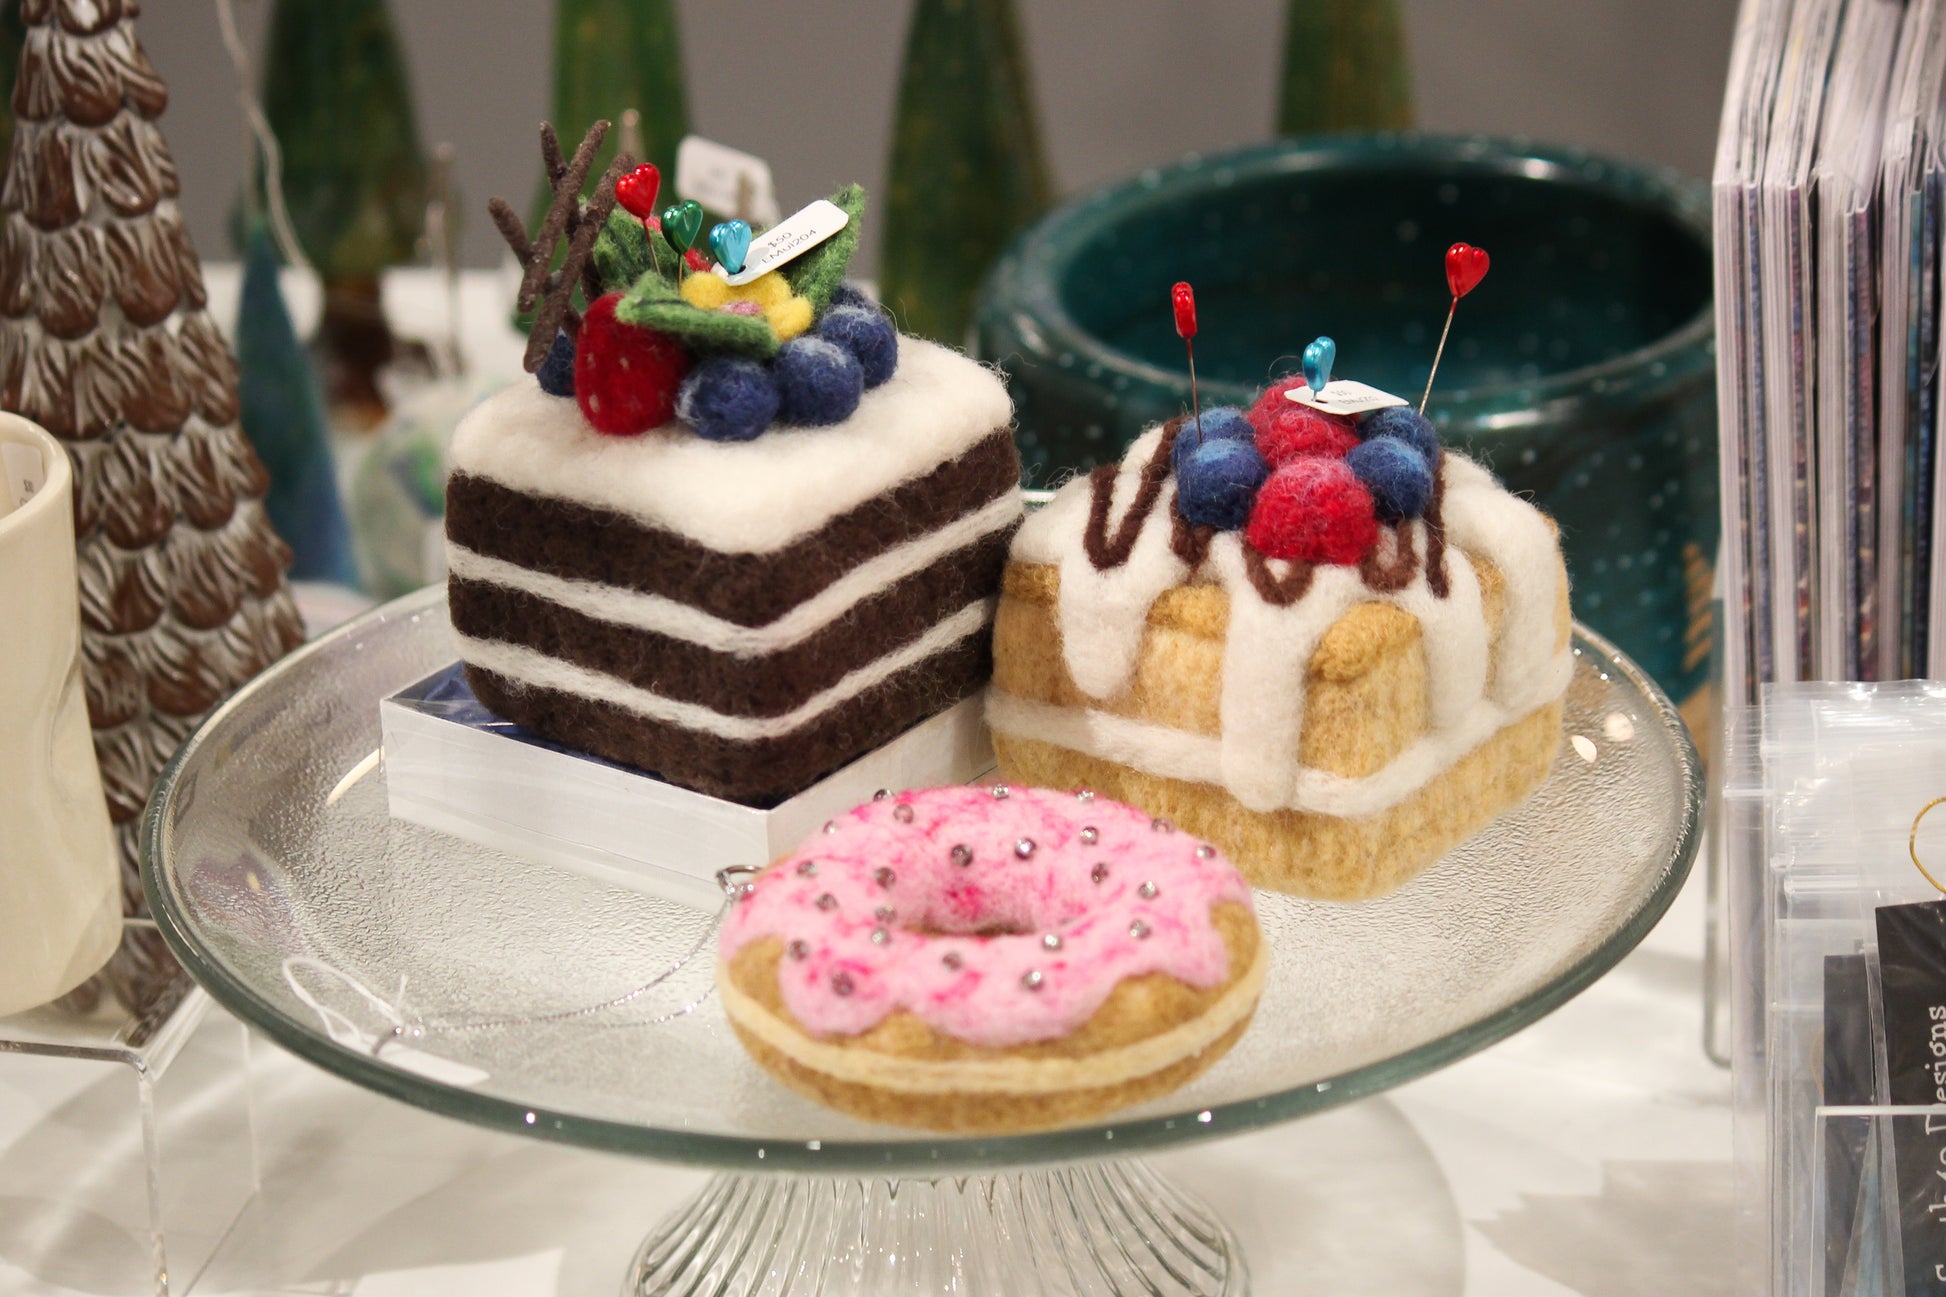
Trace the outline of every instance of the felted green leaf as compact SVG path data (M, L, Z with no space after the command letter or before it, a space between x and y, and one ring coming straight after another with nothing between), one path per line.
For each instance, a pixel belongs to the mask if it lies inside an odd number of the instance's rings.
M652 329L672 337L697 356L718 353L731 353L766 361L777 353L779 343L774 331L764 318L698 308L682 300L674 284L649 271L631 288L616 310L616 318L625 324Z
M642 222L627 212L616 209L610 216L596 242L592 257L604 293L629 289L646 274L657 270L673 291L674 278L679 257L659 230L656 235L656 259L651 259L647 232Z
M830 201L846 213L849 219L842 230L784 268L784 273L795 294L805 297L811 302L814 314L821 315L844 278L859 243L861 217L866 204L866 196L862 186L854 183L832 195Z

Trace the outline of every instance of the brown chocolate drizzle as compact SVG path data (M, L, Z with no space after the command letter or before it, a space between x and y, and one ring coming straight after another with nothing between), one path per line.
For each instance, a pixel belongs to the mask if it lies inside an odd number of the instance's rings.
M1174 441L1187 417L1179 416L1165 424L1162 436L1148 462L1142 467L1135 497L1112 538L1107 533L1117 465L1103 465L1094 470L1090 479L1091 498L1089 515L1083 538L1084 548L1091 563L1099 570L1107 570L1126 563L1171 471L1171 458Z
M1435 467L1433 491L1423 518L1427 540L1425 567L1428 587L1436 598L1445 599L1449 596L1450 586L1445 561L1445 535L1443 521L1443 498L1445 491L1445 453L1442 449Z
M1280 577L1269 568L1270 560L1254 547L1246 544L1241 547L1247 575L1260 596L1266 603L1276 607L1286 607L1302 599L1308 592L1315 574L1315 565L1301 560L1291 562L1284 576Z
M1193 571L1200 567L1216 534L1216 529L1210 526L1193 524L1183 517L1179 511L1172 510L1172 524L1171 547L1174 553Z
M1360 560L1359 567L1361 578L1369 588L1378 593L1394 593L1408 585L1418 570L1418 557L1409 524L1403 522L1388 529L1394 537L1392 561L1388 563L1382 558L1383 544L1375 544Z

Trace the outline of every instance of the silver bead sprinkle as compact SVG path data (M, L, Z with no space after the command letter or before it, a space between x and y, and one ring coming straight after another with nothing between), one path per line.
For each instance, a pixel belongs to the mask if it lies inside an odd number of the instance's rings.
M840 970L833 974L831 981L831 986L834 993L840 996L850 996L854 989L853 980L847 972Z
M1019 859L1026 859L1032 856L1036 848L1036 843L1031 839L1023 837L1015 842L1014 853Z
M1165 819L1157 818L1152 820L1152 830L1165 833L1174 832L1174 825Z
M838 827L835 821L828 821L823 825L822 832L826 834L834 834L838 831Z
M1139 940L1147 939L1151 932L1150 926L1144 921L1138 919L1132 923L1129 931L1132 938Z
M1097 862L1091 872L1091 878L1094 883L1099 884L1105 881L1109 876L1109 866L1104 862Z
M795 960L802 960L808 957L810 950L808 943L799 939L790 942L787 948L788 955Z
M1098 842L1099 836L1098 830L1092 826L1086 826L1081 829L1079 835L1080 842L1085 845L1094 845Z
M1201 844L1196 849L1195 855L1199 859L1206 860L1214 858L1216 854L1215 848L1208 844Z
M873 794L873 801L881 801L886 799L891 795L890 790L883 788L879 788Z
M1094 800L1095 794L1092 790L1084 788L1076 790L1075 794L1078 800L1083 803L1089 803Z
M1044 981L1043 974L1038 970L1031 970L1022 976L1022 984L1028 991L1039 991Z
M970 848L963 844L951 847L950 858L955 865L962 867L969 866L972 862L973 856Z
M997 800L1005 800L1010 794L1010 789L1005 785L994 785L990 791L993 798Z
M1145 881L1138 889L1138 894L1143 900L1152 899L1158 894L1158 887L1151 881Z
M1063 940L1058 934L1052 933L1043 934L1041 945L1049 951L1057 951L1062 948Z
M955 952L947 952L942 957L942 963L948 970L959 971L963 966L963 959L961 955Z
M874 917L879 923L890 924L896 920L896 913L894 908L888 905L882 905L875 908Z
M890 939L888 931L883 928L874 928L870 934L870 940L873 945L884 946Z
M896 881L896 873L889 867L882 866L874 872L874 881L882 888L889 889L893 887Z
M911 823L914 818L914 811L910 805L902 803L894 807L893 818L900 823Z
M816 861L807 859L799 862L796 868L798 874L804 876L815 876L817 872Z
M836 907L838 903L834 895L828 892L817 896L815 903L817 908L828 911Z

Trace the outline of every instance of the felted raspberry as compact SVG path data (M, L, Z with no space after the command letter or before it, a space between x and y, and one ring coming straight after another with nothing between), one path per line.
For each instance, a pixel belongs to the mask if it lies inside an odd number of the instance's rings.
M1371 494L1342 459L1303 456L1275 469L1260 489L1245 532L1246 541L1269 558L1346 565L1355 564L1377 543L1379 528Z
M623 294L616 292L603 295L585 311L575 346L574 393L584 417L595 430L610 435L635 435L669 421L674 415L679 386L690 365L690 356L675 340L662 333L621 323L614 316Z
M1277 380L1260 393L1246 415L1252 424L1261 431L1267 424L1269 416L1294 407L1294 403L1287 399L1286 393L1306 385L1306 381L1301 373Z
M1328 414L1285 400L1283 410L1266 412L1257 423L1257 447L1264 458L1273 465L1281 465L1303 456L1322 456L1340 460L1360 442L1351 420Z

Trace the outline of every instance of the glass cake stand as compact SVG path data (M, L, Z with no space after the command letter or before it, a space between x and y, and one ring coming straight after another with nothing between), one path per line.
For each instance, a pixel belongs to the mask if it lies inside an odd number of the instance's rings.
M1536 1020L1602 975L1652 927L1678 890L1696 851L1701 787L1696 755L1667 698L1599 636L1579 630L1562 751L1540 792L1394 896L1366 904L1316 903L1260 892L1260 916L1275 958L1253 1025L1225 1059L1184 1089L1096 1124L1027 1136L957 1137L877 1126L841 1116L784 1090L745 1056L711 996L713 915L390 819L379 749L379 699L455 658L441 590L432 587L376 610L289 657L242 690L185 745L159 782L146 825L145 871L157 921L191 972L225 1005L302 1057L374 1090L449 1116L556 1141L715 1168L720 1174L643 1244L625 1291L643 1294L921 1293L1236 1294L1247 1290L1244 1260L1224 1224L1148 1170L1134 1155L1297 1118L1398 1084L1474 1052Z

